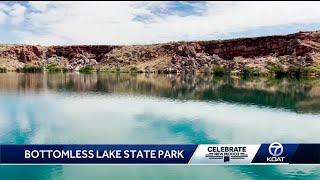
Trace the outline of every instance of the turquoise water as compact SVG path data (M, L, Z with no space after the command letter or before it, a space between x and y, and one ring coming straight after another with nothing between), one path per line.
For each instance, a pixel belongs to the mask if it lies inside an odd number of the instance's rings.
M165 143L220 143L257 144L278 141L282 143L304 143L309 142L320 143L320 80L258 79L236 79L232 78L220 79L204 76L184 76L112 74L25 74L7 73L0 75L0 142L4 144L61 143L152 143L156 144ZM44 166L0 166L0 179L87 179L91 178L100 179L233 179L281 179L287 177L294 179L320 179L320 166L178 166L174 165L168 166L161 165L155 166L140 165L136 166L88 165Z

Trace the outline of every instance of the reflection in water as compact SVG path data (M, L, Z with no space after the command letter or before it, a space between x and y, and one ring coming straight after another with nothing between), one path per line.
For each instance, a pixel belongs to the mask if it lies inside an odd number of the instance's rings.
M320 126L319 101L319 80L305 81L292 81L287 79L276 81L261 79L246 80L234 79L217 79L199 76L191 77L153 75L107 74L23 74L8 73L0 75L0 142L11 144L52 143L204 143L236 143L243 144L266 143L276 141L287 143L311 142L320 143L318 126ZM21 173L27 179L87 179L93 176L97 179L160 179L210 179L214 177L220 179L279 179L284 177L320 179L320 168L316 166L0 166L0 179L21 179Z
M58 92L87 92L125 94L164 97L172 99L186 100L219 101L243 104L251 104L268 107L277 108L283 108L298 112L312 112L316 113L320 112L320 79L307 80L287 79L249 79L245 80L237 78L231 78L219 79L208 76L182 76L170 75L144 74L79 74L73 73L67 74L59 73L37 74L27 74L8 73L4 74L0 74L0 91L5 92L15 92L19 93L53 91Z

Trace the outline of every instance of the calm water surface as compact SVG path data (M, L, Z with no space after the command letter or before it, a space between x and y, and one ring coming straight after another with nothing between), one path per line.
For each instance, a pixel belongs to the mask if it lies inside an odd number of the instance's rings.
M309 142L320 143L320 80L258 79L249 79L245 80L232 78L218 79L206 76L196 76L108 74L28 74L6 73L0 75L0 144L63 143L195 143L232 143L257 144L278 141L284 143L304 143ZM90 166L84 165L70 166L0 166L0 179L64 179L122 179L246 179L281 179L287 177L294 179L320 179L320 166L140 166Z

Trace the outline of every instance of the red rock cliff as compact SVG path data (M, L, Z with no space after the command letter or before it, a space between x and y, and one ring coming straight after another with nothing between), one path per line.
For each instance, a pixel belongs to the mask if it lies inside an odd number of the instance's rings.
M208 53L209 55L215 54L224 59L228 60L240 56L244 58L253 57L257 57L269 55L281 56L286 55L296 54L298 56L304 55L304 54L314 50L319 52L320 48L320 31L318 32L304 32L286 35L269 36L250 38L242 38L226 40L201 41L197 42L187 42L186 44L193 46L196 52Z
M53 57L62 57L68 59L72 69L87 65L94 65L98 64L112 66L137 65L142 62L153 61L168 61L160 68L170 68L179 71L183 71L189 69L199 69L217 64L232 66L239 66L236 64L230 64L230 60L238 61L234 58L251 58L251 61L255 61L256 58L268 56L276 57L289 56L295 58L304 65L308 62L313 61L310 55L313 52L320 53L320 30L313 32L302 32L286 35L280 35L250 38L243 38L224 40L201 41L187 42L179 42L160 44L132 46L95 45L51 46L47 47L24 45L12 45L0 50L0 57L14 58L25 63L36 61L40 59L47 59Z

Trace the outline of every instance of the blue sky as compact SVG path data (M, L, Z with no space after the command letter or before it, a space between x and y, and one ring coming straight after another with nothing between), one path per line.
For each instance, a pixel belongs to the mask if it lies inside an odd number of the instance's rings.
M309 31L320 30L320 2L208 2L204 1L200 2L192 1L185 2L181 1L177 2L63 2L19 2L0 2L0 43L16 43L49 45L56 44L139 44L156 43L185 40L206 40L281 34L286 34L301 31Z

